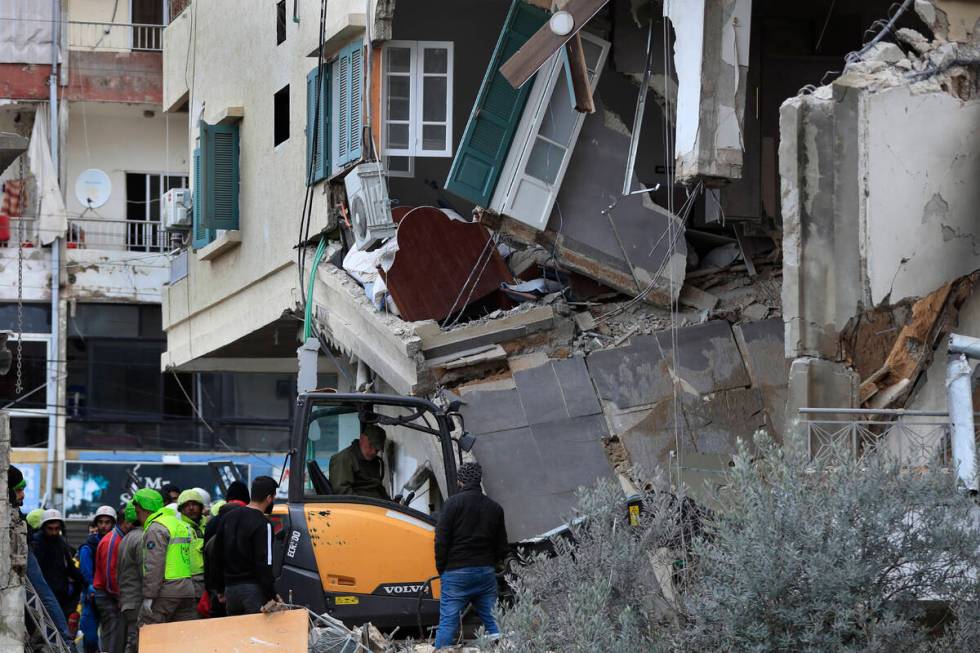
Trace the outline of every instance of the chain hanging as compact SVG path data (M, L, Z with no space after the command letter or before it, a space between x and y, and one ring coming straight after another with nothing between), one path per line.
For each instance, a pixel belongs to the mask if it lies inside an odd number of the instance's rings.
M15 396L19 397L23 390L23 262L23 247L25 239L24 222L24 210L26 195L26 184L24 176L24 158L25 154L21 154L19 158L19 176L21 185L19 198L18 225L17 233L18 243L17 296L17 331L18 335L16 357L16 367Z

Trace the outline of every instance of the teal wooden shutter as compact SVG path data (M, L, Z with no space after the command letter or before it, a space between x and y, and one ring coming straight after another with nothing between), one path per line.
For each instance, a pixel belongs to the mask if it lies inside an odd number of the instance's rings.
M212 239L211 232L203 222L202 213L203 194L201 170L201 150L198 148L194 150L193 159L193 183L192 206L192 245L194 249L199 249L207 245Z
M350 64L350 97L349 120L349 133L347 162L356 161L361 158L361 154L363 135L362 107L363 69L363 44L359 41L351 45L349 57Z
M235 230L239 228L239 127L238 123L223 125L209 125L202 122L201 166L204 192L203 219L205 225L211 230Z
M533 77L519 89L514 90L499 71L500 66L506 61L546 22L549 15L545 10L514 0L506 19L450 170L445 189L478 205L488 206L533 84Z
M306 131L307 145L306 168L308 177L307 186L324 179L330 174L330 81L329 66L325 65L319 69L315 68L307 75L307 122ZM311 171L311 161L314 157L313 148L314 124L317 132L315 162ZM318 82L320 86L320 95L319 108L316 103L316 92ZM319 109L319 118L315 113Z

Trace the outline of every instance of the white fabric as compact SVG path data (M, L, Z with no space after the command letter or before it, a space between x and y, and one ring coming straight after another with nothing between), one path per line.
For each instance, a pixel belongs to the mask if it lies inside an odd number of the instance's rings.
M386 283L376 270L379 266L386 271L390 268L394 261L395 255L398 250L397 238L391 238L375 250L364 252L355 247L350 250L342 262L343 269L362 285L366 287L370 286L369 298L376 307L380 308L387 292Z
M47 126L49 113L47 107L42 105L36 111L33 129L28 149L28 161L31 174L35 177L38 200L37 204L39 235L42 245L49 245L57 238L64 238L68 225L65 205L58 182L57 174L52 161L47 131Z

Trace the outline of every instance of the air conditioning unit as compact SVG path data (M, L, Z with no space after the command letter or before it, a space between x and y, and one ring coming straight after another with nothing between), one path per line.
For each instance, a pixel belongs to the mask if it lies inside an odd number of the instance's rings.
M391 209L384 177L384 168L380 162L371 162L358 165L344 178L352 226L357 247L363 251L378 241L393 236L398 228L392 218Z
M192 197L190 189L181 188L168 190L162 197L161 206L164 229L168 231L178 231L189 230L192 226Z

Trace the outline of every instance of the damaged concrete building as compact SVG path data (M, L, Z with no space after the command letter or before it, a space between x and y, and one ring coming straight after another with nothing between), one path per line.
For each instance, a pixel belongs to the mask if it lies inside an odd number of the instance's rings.
M174 262L181 270L162 291L167 370L245 370L283 364L298 345L319 349L318 368L334 389L462 399L466 428L478 438L473 453L486 466L486 490L506 507L512 538L532 537L560 524L573 505L575 488L635 465L690 484L725 465L737 443L761 429L780 439L786 428L805 428L799 408L934 407L942 377L928 368L958 312L967 334L977 250L977 48L975 3L909 2L889 14L889 2L670 1L602 0L448 0L270 3L229 25L232 1L193 2L164 30L164 108L187 119L195 222ZM392 487L429 455L394 439L388 452Z

